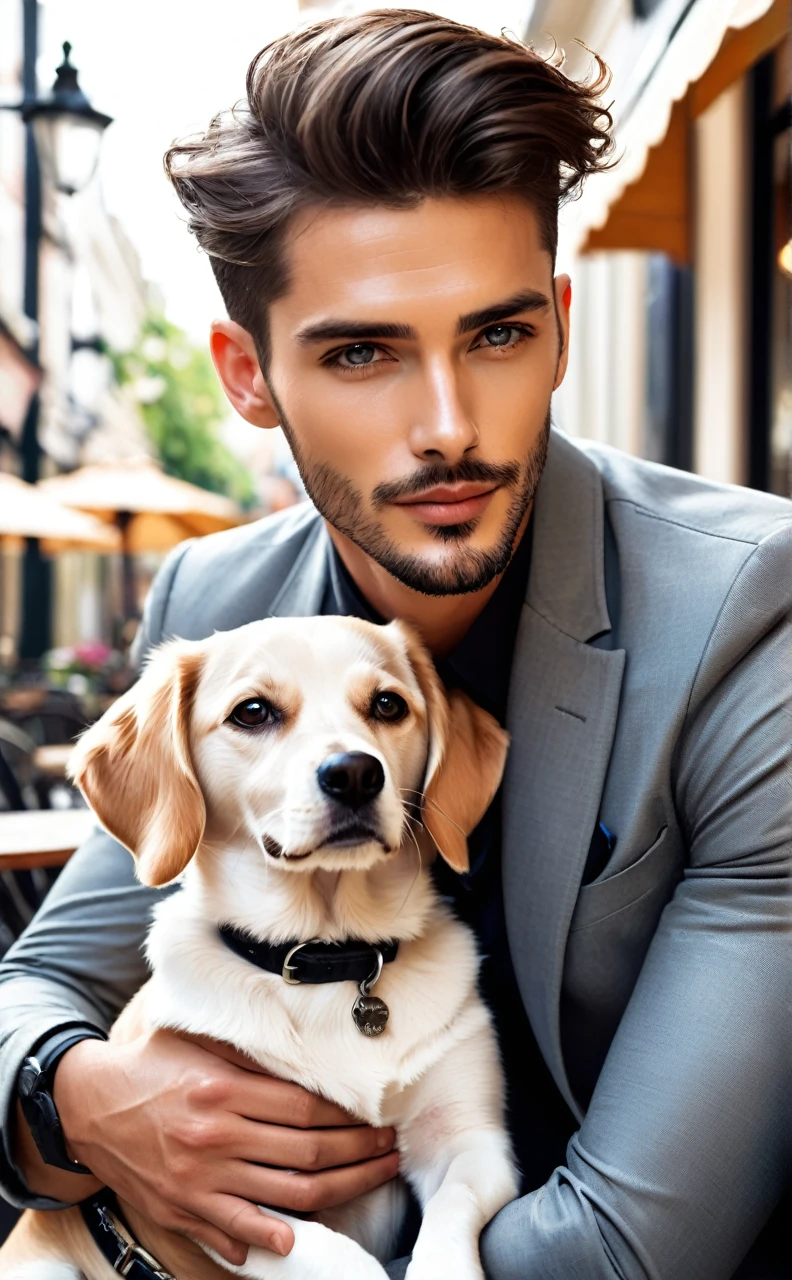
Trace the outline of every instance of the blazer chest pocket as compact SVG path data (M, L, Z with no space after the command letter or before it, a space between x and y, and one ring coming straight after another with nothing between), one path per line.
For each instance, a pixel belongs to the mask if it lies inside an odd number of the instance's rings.
M570 926L570 934L588 929L645 901L645 913L650 916L655 915L653 899L660 897L663 907L670 896L676 881L673 871L675 859L667 824L660 831L652 845L631 865L612 875L583 886L580 891ZM614 929L619 930L619 921L613 920Z
M600 1069L633 990L665 906L672 897L683 868L679 841L664 826L651 845L635 862L620 871L582 887L571 922L564 964L562 1007L562 1026L576 1033L565 1038L564 1044L569 1073L580 1099L590 1097Z

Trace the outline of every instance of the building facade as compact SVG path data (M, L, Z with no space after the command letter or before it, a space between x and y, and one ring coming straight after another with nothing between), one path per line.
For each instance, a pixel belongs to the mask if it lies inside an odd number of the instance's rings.
M792 143L790 0L537 0L525 35L541 50L555 42L567 52L566 69L578 78L590 73L592 48L609 63L619 162L611 172L591 179L581 199L567 207L562 217L559 267L573 276L573 335L568 378L556 399L555 420L570 433L596 438L660 462L692 469L712 478L792 495L792 252L790 216L790 158Z
M33 393L39 393L38 439L42 450L41 471L44 475L90 462L150 454L151 447L133 403L114 384L106 349L125 350L136 342L149 297L135 250L117 221L104 208L99 176L74 196L61 195L42 177L37 325L25 315L26 157L26 127L16 109L0 109L0 468L21 474L21 443L27 413ZM108 634L108 614L114 609L116 566L109 558L83 554L62 554L55 563L53 577L53 644L63 644ZM12 108L22 100L23 4L18 0L0 5L0 105ZM13 660L19 630L20 552L0 550L0 662Z

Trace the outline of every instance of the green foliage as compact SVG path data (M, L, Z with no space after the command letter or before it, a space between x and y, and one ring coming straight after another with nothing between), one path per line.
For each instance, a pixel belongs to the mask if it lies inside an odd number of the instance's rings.
M245 466L220 439L217 430L227 413L227 407L208 354L190 344L184 332L157 313L150 313L144 322L138 344L130 353L109 352L118 384L131 384L142 417L161 464L168 474L206 489L232 498L243 507L250 507L256 498L252 477Z

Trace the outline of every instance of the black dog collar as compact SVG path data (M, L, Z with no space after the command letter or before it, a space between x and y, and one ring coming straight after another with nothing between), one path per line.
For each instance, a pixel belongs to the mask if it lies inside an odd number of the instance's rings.
M132 1280L176 1280L163 1266L136 1241L121 1213L114 1193L107 1188L95 1196L81 1203L80 1208L83 1219L94 1241L102 1255L115 1272Z
M278 945L254 940L249 934L230 925L220 925L219 932L222 940L234 953L265 971L280 976L290 984L317 984L352 981L360 985L375 981L383 964L396 959L399 945L398 941L371 944L361 940L348 940L342 943L329 943L314 939L303 943L292 941Z

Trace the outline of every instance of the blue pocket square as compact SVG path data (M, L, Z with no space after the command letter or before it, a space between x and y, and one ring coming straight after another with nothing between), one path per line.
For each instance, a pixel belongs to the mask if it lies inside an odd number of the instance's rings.
M601 821L595 829L590 844L582 880L583 885L588 884L597 878L605 868L616 846L617 838Z

